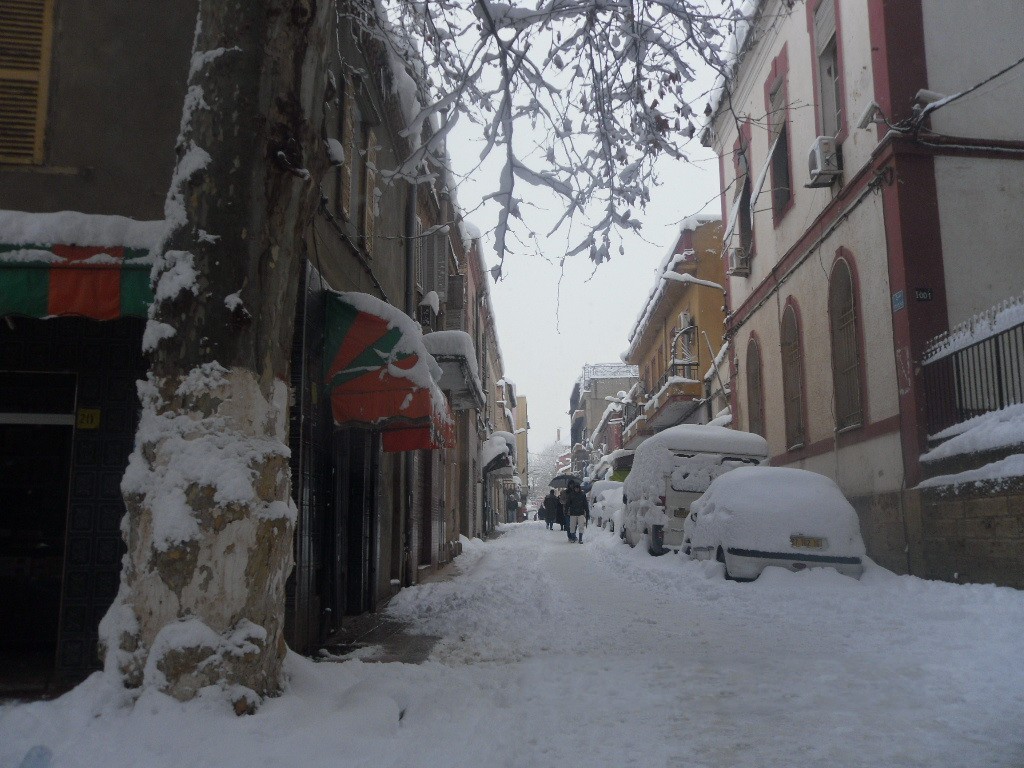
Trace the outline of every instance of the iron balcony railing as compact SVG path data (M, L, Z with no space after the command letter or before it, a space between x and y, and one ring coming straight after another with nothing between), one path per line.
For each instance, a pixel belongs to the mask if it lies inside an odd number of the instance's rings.
M676 360L671 363L665 373L660 377L651 390L651 395L661 392L670 378L677 377L698 380L699 360L696 355L682 360ZM644 404L626 403L623 410L623 430L627 429L644 414Z
M1024 402L1024 297L1005 302L929 342L921 359L928 432L932 436L949 427L973 417Z

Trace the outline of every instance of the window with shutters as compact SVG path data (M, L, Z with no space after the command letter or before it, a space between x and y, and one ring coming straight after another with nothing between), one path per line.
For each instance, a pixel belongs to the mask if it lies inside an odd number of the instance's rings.
M766 437L766 429L763 399L763 379L761 355L758 342L752 338L748 344L746 356L746 381L747 399L748 431Z
M341 141L346 161L339 168L339 212L354 230L360 244L367 255L372 256L374 252L375 223L379 210L379 191L377 187L377 137L375 129L367 117L368 111L362 106L361 84L347 73L343 79L339 113Z
M369 256L374 255L374 244L375 226L379 211L379 193L377 187L377 155L378 149L376 131L367 124L363 124L363 161L362 166L363 174L361 192L361 212L362 224L360 233L362 246Z
M769 145L771 149L770 161L772 184L772 206L776 219L780 217L791 200L790 156L788 140L788 113L786 103L786 90L784 80L771 91L769 99Z
M833 381L835 404L836 428L840 430L861 425L863 420L860 379L860 357L856 321L856 306L852 276L849 265L841 258L833 268L829 288L829 317L832 354Z
M52 38L53 0L1 0L0 5L0 163L25 164L42 164L43 156Z
M799 330L796 313L792 305L788 305L783 313L781 331L781 345L786 443L788 449L803 448L805 437L803 384L804 378L802 353Z
M813 33L814 37L815 67L818 90L818 115L821 135L835 137L840 135L844 128L840 72L841 73L836 18L836 0L822 0L814 12Z

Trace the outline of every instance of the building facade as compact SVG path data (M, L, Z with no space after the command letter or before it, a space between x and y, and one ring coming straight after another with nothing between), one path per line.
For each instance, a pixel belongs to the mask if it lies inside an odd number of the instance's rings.
M774 464L807 468L833 477L859 508L871 555L889 567L907 571L914 542L902 492L919 484L928 437L921 356L930 340L976 314L1024 291L1019 251L1024 150L1020 134L1024 87L1011 73L1020 51L1016 32L1024 22L1024 7L1012 0L996 0L979 15L968 5L932 0L807 1L758 1L750 26L736 40L737 58L703 136L720 159L725 260L729 283L733 426L766 436ZM966 58L956 52L962 45L973 52Z
M712 418L711 404L705 397L705 378L724 342L724 296L725 271L721 257L721 220L716 216L696 216L682 221L678 236L661 263L656 279L629 337L629 346L623 357L626 362L638 366L640 386L629 396L628 420L624 427L623 446L633 449L647 436L679 423L705 423Z

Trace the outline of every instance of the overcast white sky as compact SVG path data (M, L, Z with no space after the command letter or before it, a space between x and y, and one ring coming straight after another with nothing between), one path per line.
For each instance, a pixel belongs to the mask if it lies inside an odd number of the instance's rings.
M529 446L533 453L554 441L559 428L564 442L568 440L568 412L570 392L585 363L618 362L627 345L628 335L654 281L654 271L675 239L680 219L702 211L720 214L718 164L714 154L692 141L690 163L662 161L663 184L652 192L652 201L645 212L635 212L644 222L643 237L627 236L624 252L595 270L585 254L567 260L564 276L560 274L558 260L567 249L565 236L549 239L546 257L518 254L505 258L505 277L491 287L506 375L516 383L518 393L528 398L530 423ZM497 222L497 208L493 204L473 211L479 200L497 189L497 170L490 167L459 183L459 200L469 220L484 232L484 256L489 266L497 262L489 232ZM448 147L460 176L478 159L479 149L471 128L456 129ZM531 188L518 181L516 195L539 206L548 204L548 198L531 198ZM536 216L533 221L554 221L557 212Z

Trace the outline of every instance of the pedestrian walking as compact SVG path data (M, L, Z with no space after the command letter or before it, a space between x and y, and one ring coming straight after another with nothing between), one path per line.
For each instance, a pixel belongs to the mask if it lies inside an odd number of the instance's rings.
M553 529L553 526L558 516L560 508L560 504L554 490L552 488L544 499L541 506L541 513L548 529Z
M590 516L589 505L585 495L578 483L570 481L566 495L566 512L569 520L568 537L570 541L582 543L582 538L585 526L589 521Z

